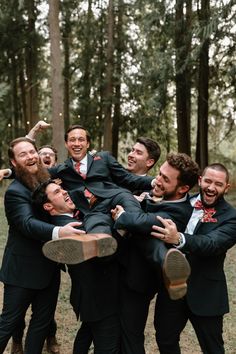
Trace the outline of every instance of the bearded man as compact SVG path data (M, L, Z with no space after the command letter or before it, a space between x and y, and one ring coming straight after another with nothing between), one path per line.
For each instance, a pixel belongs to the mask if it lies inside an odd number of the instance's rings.
M57 263L51 261L42 255L42 245L54 237L79 236L83 231L73 228L81 223L75 222L62 227L56 227L35 217L38 216L37 211L33 209L31 202L31 191L41 182L45 181L49 176L47 171L41 166L39 156L34 143L29 139L24 137L13 140L10 144L8 153L10 161L15 170L15 179L8 188L5 195L5 211L9 226L8 240L5 249L0 272L0 279L4 284L4 288L3 309L0 318L0 353L3 353L10 337L20 321L24 318L25 313L29 306L32 305L32 315L26 336L24 354L41 354L44 342L48 332L48 327L54 315L60 282L60 269Z

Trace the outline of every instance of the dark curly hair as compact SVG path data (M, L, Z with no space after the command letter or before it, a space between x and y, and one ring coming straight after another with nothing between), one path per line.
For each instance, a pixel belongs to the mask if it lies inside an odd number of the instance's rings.
M191 188L197 183L199 175L200 175L200 171L199 167L197 163L191 159L191 157L184 153L169 153L167 156L167 160L168 164L179 171L179 176L178 178L180 185L187 185Z

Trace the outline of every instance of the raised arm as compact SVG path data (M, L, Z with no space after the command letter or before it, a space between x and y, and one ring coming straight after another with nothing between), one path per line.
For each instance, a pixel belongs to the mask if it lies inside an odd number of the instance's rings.
M42 132L50 127L51 125L42 120L41 120L39 121L38 121L34 127L30 130L26 136L27 137L32 140L35 140L38 133Z

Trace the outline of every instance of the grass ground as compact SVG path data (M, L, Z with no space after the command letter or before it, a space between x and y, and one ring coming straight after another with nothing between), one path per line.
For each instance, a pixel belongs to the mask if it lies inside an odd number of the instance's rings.
M69 303L70 281L68 274L62 274L62 281L56 314L56 318L58 325L58 330L57 334L61 347L61 354L71 354L74 337L79 325ZM225 316L224 321L224 335L226 354L236 354L236 340L235 331L236 327L235 323L236 313L236 274L235 270L236 266L236 247L233 247L228 253L226 260L225 267L229 290L230 308L230 313ZM181 346L183 354L199 354L201 353L194 333L190 324L188 323L181 337ZM158 352L155 342L155 337L152 324L153 320L153 313L154 301L153 301L150 308L148 321L146 329L146 338L145 345L147 354L153 354ZM1 227L0 242L0 260L5 246L7 231L7 223L4 215L3 202L3 191L0 187L0 223ZM0 282L0 305L2 305L2 297L3 287ZM230 195L232 203L236 204L233 200L236 194L234 193ZM10 354L10 342L5 352L6 354ZM30 311L27 312L27 320L29 319ZM47 353L45 350L43 354ZM93 351L91 348L91 354Z

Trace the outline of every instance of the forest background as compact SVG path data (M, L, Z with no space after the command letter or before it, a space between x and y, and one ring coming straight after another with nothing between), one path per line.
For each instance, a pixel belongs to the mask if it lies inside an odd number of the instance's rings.
M122 162L134 140L139 136L148 136L158 141L162 148L162 160L168 151L178 151L188 153L203 167L210 162L219 161L225 163L236 180L236 141L235 137L236 127L235 99L236 91L236 64L235 60L236 0L62 0L0 0L0 166L7 166L7 146L11 139L26 134L38 120L43 119L52 124L52 129L39 137L38 145L52 142L58 150L60 162L67 156L63 143L65 130L71 124L82 124L90 131L94 148L108 150Z

